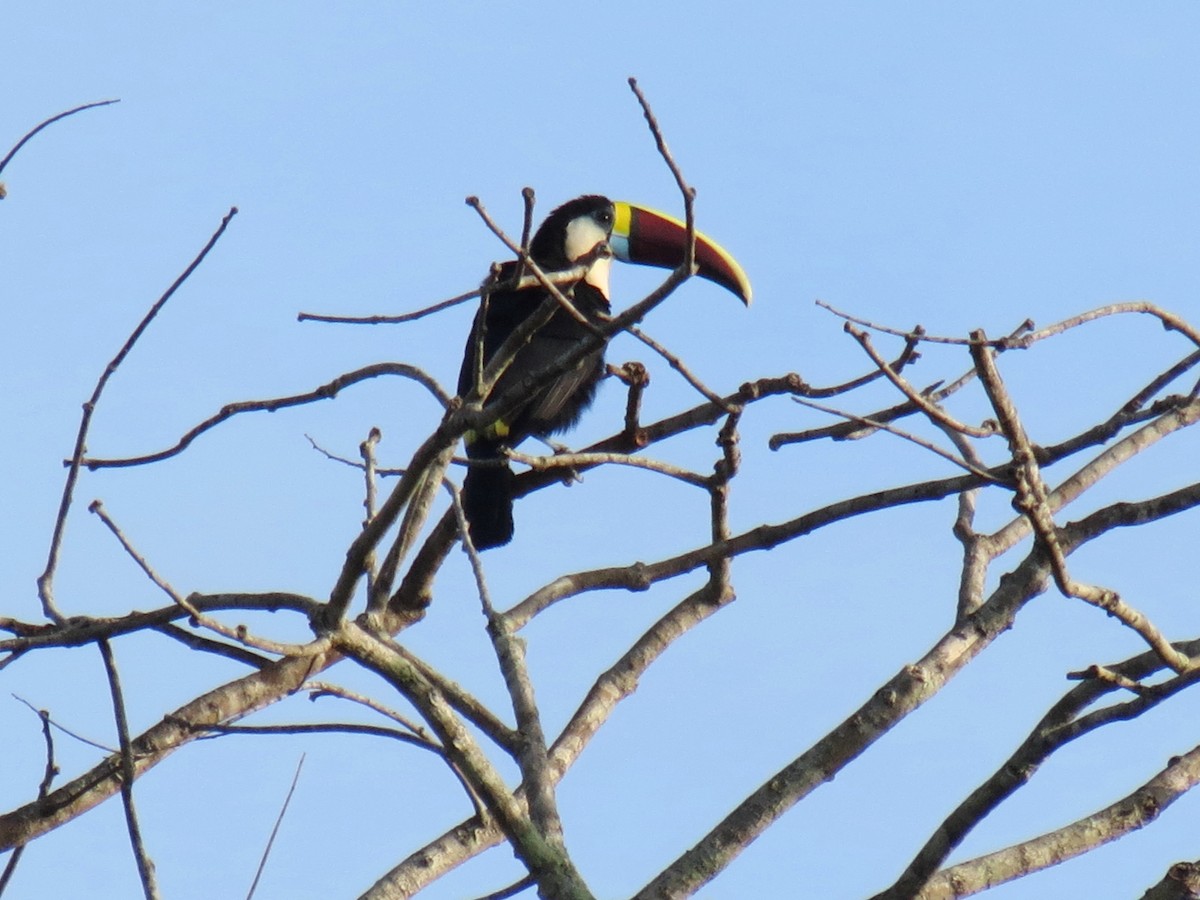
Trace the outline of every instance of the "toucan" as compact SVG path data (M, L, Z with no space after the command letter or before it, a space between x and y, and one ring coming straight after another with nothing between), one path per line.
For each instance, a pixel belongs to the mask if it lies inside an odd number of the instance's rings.
M603 323L610 313L609 278L611 259L673 269L683 262L687 243L687 228L677 219L650 209L596 195L584 195L555 208L536 231L529 245L529 258L548 275L587 265L581 278L558 286L578 313L593 326ZM571 428L590 405L605 371L603 344L577 361L573 366L532 391L528 397L489 424L464 435L470 465L462 488L462 503L472 542L478 550L507 544L513 536L513 474L502 451L533 435L544 437ZM500 265L486 283L466 348L458 383L459 397L466 397L476 385L477 376L513 332L540 308L550 292L541 285L516 287L521 264L515 261ZM485 405L594 336L594 330L560 306L524 344L483 401ZM745 273L733 257L712 240L696 232L694 258L699 275L728 289L748 305L752 289Z

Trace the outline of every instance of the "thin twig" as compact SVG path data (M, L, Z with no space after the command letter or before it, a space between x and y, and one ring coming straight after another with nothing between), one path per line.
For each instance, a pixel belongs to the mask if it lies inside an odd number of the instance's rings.
M532 887L536 886L536 880L531 874L526 876L506 887L478 898L478 900L506 900Z
M695 190L685 180L681 170L670 151L656 117L648 101L639 86L636 78L630 77L627 82L638 101L656 144L658 151L674 178L681 194L688 214L685 218L690 246L684 261L690 266L694 255L694 224L691 204L695 197Z
M487 813L478 796L455 762L448 756L445 750L438 742L427 737L418 737L408 731L389 727L357 723L304 723L302 724L258 726L226 725L222 724L197 726L195 730L212 734L205 736L214 738L227 735L280 735L291 736L301 734L347 734L380 737L396 740L432 753L445 762L464 789L480 817Z
M908 397L909 401L917 405L930 419L973 437L988 437L996 433L994 428L986 424L982 427L970 426L955 419L917 390L882 358L874 348L868 334L847 322L844 327L845 331L856 339L868 355L889 381Z
M2 172L20 149L33 137L51 124L85 110L118 103L120 99L109 99L111 100L99 101L85 104L55 115L39 124L24 136L18 142L0 162L0 174Z
M1165 330L1180 332L1195 345L1200 346L1200 332L1179 316L1147 301L1131 301L1111 304L1088 311L1061 321L1045 328L1016 337L1005 337L989 343L997 349L1025 349L1037 342L1090 322L1114 315L1136 314L1149 315L1159 320Z
M640 446L639 430L641 403L646 388L650 382L648 371L641 362L630 361L619 366L607 365L607 373L622 381L628 388L624 419L624 432L636 446Z
M520 250L515 271L516 278L520 280L525 274L525 262L529 257L533 227L536 196L534 189L529 186L522 188L522 196L524 209Z
M528 465L532 470L542 471L560 468L573 469L586 466L591 467L609 464L627 466L656 472L698 487L707 487L709 481L707 477L664 462L644 457L618 453L595 453L583 452L536 456L508 450L506 454L510 459Z
M381 613L387 608L393 586L401 563L416 540L428 517L440 483L453 455L454 444L447 444L421 473L406 506L397 535L375 577L375 583L367 601L367 612L373 614Z
M696 234L694 204L696 193L696 189L688 184L667 145L664 134L650 105L635 77L629 77L628 83L638 102L655 142L658 152L674 178L682 199L686 232L686 240L684 256L679 266L672 274L672 278L678 278L678 284L696 273L695 256L695 246ZM659 290L667 289L667 294L674 289L670 277ZM630 319L628 324L632 324L641 319Z
M720 431L716 443L721 449L721 456L714 464L713 475L708 486L710 498L710 539L712 543L720 543L728 540L732 533L729 523L729 504L730 484L740 469L741 461L740 440L738 430L741 411L730 413ZM709 563L709 590L714 603L721 606L734 599L731 577L732 567L729 557L721 557Z
M951 531L963 548L963 561L960 575L956 609L956 621L961 621L976 610L983 602L988 566L994 557L991 542L975 530L974 523L980 487L973 487L959 493L956 518ZM985 465L967 436L950 427L941 429L956 447L963 458L976 468L984 469Z
M209 638L172 623L147 626L160 633L177 641L190 649L224 657L257 669L262 669L270 662L269 658L240 646Z
M309 321L334 324L362 324L367 325L390 324L401 324L428 316L481 296L484 292L485 288L477 288L410 313L393 315L347 316L301 312L297 316L298 321ZM575 266L570 269L544 274L544 280L557 285L567 284L577 281L587 274L587 266ZM519 290L543 284L543 279L526 273L511 284L505 283L506 289Z
M880 421L796 397L792 399L803 406L843 418L878 430L882 430L915 444L937 455L991 483L1004 484L1003 479L995 476L985 468L965 458L960 458L946 451L929 441ZM954 429L946 429L950 432L957 433Z
M246 900L251 900L254 894L270 854L274 842L298 782L306 754L302 753L297 765L292 781L284 800L265 847L252 883L247 894Z
M320 681L311 681L304 684L304 689L310 692L309 699L313 702L325 696L335 697L361 705L399 724L421 739L431 744L435 742L424 727L398 712L367 696L328 682Z
M785 444L828 438L835 440L858 439L872 433L875 429L865 429L846 422L796 433L782 433L772 436L769 442L770 449L776 450ZM925 339L925 330L919 325L907 332L887 328L832 310L839 316L905 338L905 346L900 355L889 367L898 376L908 364L920 358L917 348L920 341ZM877 367L873 372L840 385L824 388L813 388L806 385L793 393L809 399L818 399L843 393L885 376L885 371ZM977 376L973 367L943 388L941 380L918 392L923 396L936 404L958 391ZM890 421L919 412L923 408L910 400L890 408L872 413L868 417L878 422ZM1019 336L1030 324L1027 320L1011 332L1010 337Z
M491 600L483 568L482 560L471 539L459 488L447 479L443 482L451 495L455 515L463 540L463 547L470 560L490 639L509 693L521 740L515 755L522 773L531 820L545 839L566 858L562 826L554 795L554 780L550 767L545 736L525 658L525 645L501 615L497 615Z
M908 341L962 345L969 344L969 341L958 337L943 337L928 334L922 326L918 326L911 330L904 330L878 323L840 310L823 300L817 299L814 304L847 322L856 324L877 332L904 338ZM1034 322L1028 319L1017 330L1017 334L1028 332L1034 328Z
M39 784L37 796L39 801L43 801L47 795L54 778L60 772L55 760L55 756L50 717L47 710L35 710L41 722L43 737L46 747L46 762L41 780ZM23 844L13 849L0 878L0 896L2 896L11 879L27 845Z
M982 339L995 350L1026 349L1036 343L1084 324L1114 315L1135 314L1149 315L1158 319L1166 330L1179 332L1200 347L1200 332L1181 317L1147 301L1128 301L1099 307L1057 322L1045 328L1036 330L1032 320L1027 320L1018 334L995 339ZM859 318L838 310L826 302L818 300L817 304L849 323L853 322L876 331L908 338L913 337L913 332L907 332L885 326ZM940 337L923 334L920 339L927 342L971 346L976 338Z
M1123 601L1116 591L1080 582L1071 577L1062 550L1049 499L1049 493L1041 476L1040 467L1011 398L995 365L994 352L981 329L972 333L971 354L990 402L999 420L999 426L1009 443L1017 478L1017 508L1027 517L1036 539L1049 558L1056 585L1063 594L1081 599L1104 610L1138 633L1178 673L1186 672L1193 664L1190 659L1173 648L1168 640L1147 617Z
M464 552L468 557L479 598L486 618L490 621L495 613L488 588L481 555L474 544L462 504L460 487L452 481L443 477L443 485L452 498L451 511L455 519Z
M156 572L136 549L104 508L101 501L95 500L88 507L89 511L97 515L147 577L166 594L198 624L248 647L283 656L309 656L325 651L328 642L324 638L310 644L294 644L278 642L252 635L245 626L230 627L206 615L196 608L189 598L178 591Z
M53 727L70 737L84 744L103 751L108 754L118 754L119 750L108 745L87 738L67 728L51 718L47 712L46 720ZM37 709L33 704L18 695L13 694L13 698L25 705L41 717L42 711Z
M851 422L842 422L831 425L818 427L798 432L783 432L772 435L767 446L773 451L789 444L808 442L827 438L836 441L858 440L868 437L880 429L876 427L864 427ZM949 385L944 386L942 381L935 382L919 391L922 395L937 403L959 390L975 376L973 370ZM922 410L909 400L893 406L867 414L865 417L877 423L882 423L908 417ZM796 397L809 398L820 395L813 391L805 390L796 393ZM880 370L875 370L874 375L884 377Z
M192 618L191 608L203 612L261 610L271 612L286 610L300 613L310 620L320 611L320 604L311 598L279 591L259 594L248 593L203 595L194 593L186 598L186 608L173 601L170 606L144 612L136 611L121 616L105 617L74 617L61 625L39 625L35 627L9 619L0 618L0 625L19 634L16 638L0 641L0 652L20 652L47 647L69 647L82 646L104 638L112 638L149 628L155 628L187 616Z
M220 411L189 430L170 448L146 455L116 459L86 458L81 461L90 470L103 468L137 466L160 461L175 456L185 449L200 435L232 417L244 413L262 411L273 412L277 410L335 397L340 391L353 384L384 375L395 375L408 378L421 384L434 396L444 409L449 405L451 399L436 381L419 368L405 364L388 362L373 364L339 376L309 392L285 397L262 400L241 401L225 405Z
M492 713L480 700L465 689L409 650L393 640L388 645L424 679L434 686L449 705L473 724L487 737L511 755L522 738L516 730L510 728Z
M159 312L176 291L201 263L223 234L238 210L232 207L201 251L152 306L115 356L108 364L99 378L90 398L85 402L70 464L52 535L46 567L37 581L39 595L45 616L59 623L63 617L54 600L53 581L57 566L67 518L73 498L75 487L86 449L86 443L93 413L108 381Z
M1102 665L1091 665L1086 670L1068 672L1066 677L1071 680L1094 680L1104 682L1129 691L1139 696L1146 696L1154 693L1155 689Z
M376 508L377 475L375 450L382 436L379 427L372 427L367 438L360 445L360 454L363 461L364 487L364 504L365 516L363 523L364 528L368 526L375 514ZM373 592L377 574L376 555L373 548L364 558L364 566L368 595Z
M635 326L631 325L625 330L657 353L695 389L709 401L719 404L724 408L724 399L710 389L693 374L680 358ZM732 412L732 408L725 411Z
M431 752L444 759L444 751L436 742L417 737L407 731L386 726L349 722L325 722L321 723L300 723L273 725L240 725L214 724L190 726L206 740L238 735L259 736L273 735L286 736L313 734L344 734L382 737L401 742Z
M1151 398L1167 385L1200 363L1200 351L1195 351L1157 376L1133 397L1123 405L1120 412L1131 413L1139 411Z
M467 555L487 624L488 634L491 638L507 682L509 678L506 668L509 664L496 635L497 616L484 572L484 561L470 536L470 530L467 526L467 516L462 507L462 493L454 481L443 477L442 484L450 495L451 507L462 541L462 549ZM540 759L545 760L546 741L534 706L534 719L532 727L527 722L528 710L514 693L511 700L517 715L517 732L522 738L505 749L520 762L539 751L530 749L530 742L535 739L541 746ZM533 820L545 835L564 853L562 828L552 794L548 802L543 798ZM460 766L450 760L451 766L475 805L475 814L482 823L491 817L484 799ZM533 778L526 774L526 783L538 786L539 791L551 790L551 777L542 767ZM521 762L522 774L527 767L527 762ZM522 646L521 664L523 672L524 659ZM523 677L528 683L528 672Z
M369 325L386 324L400 324L419 319L453 307L480 296L480 288L472 290L409 313L393 315L348 316L302 312L297 314L297 321L302 322L308 321L333 324L365 324Z

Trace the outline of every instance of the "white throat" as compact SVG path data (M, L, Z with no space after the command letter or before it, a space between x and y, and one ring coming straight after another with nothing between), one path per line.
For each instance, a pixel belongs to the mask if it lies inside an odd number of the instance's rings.
M581 216L568 223L566 231L565 246L565 255L573 262L580 259L589 253L599 244L606 243L609 235L589 216ZM609 278L612 260L610 256L603 256L593 261L584 280L602 293L607 300L609 297Z

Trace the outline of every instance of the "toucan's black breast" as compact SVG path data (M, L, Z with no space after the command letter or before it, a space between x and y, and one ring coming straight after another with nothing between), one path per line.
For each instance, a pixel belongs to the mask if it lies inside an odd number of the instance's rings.
M514 446L530 434L546 435L571 427L591 403L604 370L604 352L602 347L590 353L571 368L537 390L520 406L506 417L509 435L504 442ZM517 291L497 291L491 294L485 309L481 306L465 351L458 386L459 396L465 396L473 387L476 366L475 357L478 329L484 327L483 349L485 365L517 327L541 305L547 294L542 288L535 287ZM591 332L564 310L558 310L518 353L489 396L497 397L532 374L544 369L589 337ZM608 310L608 302L602 293L589 284L582 282L566 288L577 309L590 320L598 323ZM500 273L500 279L511 275L511 269Z

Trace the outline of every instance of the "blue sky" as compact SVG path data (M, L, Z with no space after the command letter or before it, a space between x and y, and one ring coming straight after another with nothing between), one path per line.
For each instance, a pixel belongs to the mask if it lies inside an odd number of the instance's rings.
M204 4L202 8L61 2L6 9L0 150L52 113L92 100L122 100L57 124L27 145L3 175L10 196L0 204L0 358L6 536L0 551L0 613L30 618L80 404L127 334L235 204L241 210L221 243L111 380L89 442L97 456L154 451L229 401L305 391L343 371L381 360L411 361L453 385L470 309L391 329L297 324L296 312L399 313L474 287L503 250L462 201L471 194L517 231L524 185L537 189L540 211L586 191L677 210L677 196L625 81L638 76L698 197L699 224L739 258L756 286L749 312L710 285L690 283L646 324L717 390L793 370L820 384L862 373L867 361L816 298L870 319L942 334L1009 330L1028 316L1043 324L1114 300L1149 299L1196 321L1200 281L1200 85L1195 4L1042 3L640 4ZM647 676L562 785L561 801L574 857L601 897L628 895L939 636L952 617L958 553L950 501L846 523L734 567L739 600L673 649ZM67 613L113 614L163 603L83 506L96 496L179 589L328 591L361 514L358 475L315 454L304 435L345 456L378 424L384 461L395 465L437 422L438 408L413 384L381 381L317 406L236 420L163 465L84 477L57 586ZM701 897L862 896L886 886L949 808L1005 757L1067 685L1064 672L1141 651L1136 638L1094 611L1049 593L949 689L769 831ZM363 740L222 738L178 753L137 785L147 839L169 898L243 893L301 751L308 762L259 897L348 896L467 813L456 784L433 762L401 746ZM705 502L682 487L621 470L519 504L517 544L487 556L492 593L506 606L562 572L667 555L704 539ZM768 436L822 420L781 400L745 419L747 470L733 502L735 528L783 519L839 498L948 473L945 462L894 440L764 450ZM1152 322L1116 322L1002 364L1036 441L1049 443L1102 416L1185 350ZM1185 702L1069 749L961 848L963 859L1060 825L1128 792L1197 740ZM529 629L530 653L547 722L561 726L590 681L696 581L634 595L585 595ZM97 740L113 740L100 658L91 647L25 659L0 674L0 730L12 748L0 777L4 809L26 802L41 772L41 735L15 693ZM1151 829L993 896L1136 896L1177 859L1194 859L1199 800L1185 796ZM113 802L31 846L8 896L133 895L137 887L117 804ZM1077 556L1085 577L1122 589L1176 639L1198 634L1177 549L1195 538L1186 521ZM505 704L463 561L452 557L427 620L404 640L492 703ZM233 664L198 664L164 639L141 637L117 643L135 729L239 671ZM1115 497L1145 497L1192 481L1197 438L1185 434L1071 512L1072 519ZM450 900L487 893L517 876L504 849L465 867L427 895ZM581 445L615 430L623 400L611 385L571 440ZM655 366L647 419L694 403L689 387ZM663 447L669 458L706 470L714 454L707 434ZM959 351L930 349L918 378L954 377L967 363ZM72 776L94 762L95 751L60 737L59 764ZM624 268L613 275L617 295L634 300L656 274ZM259 717L277 723L325 714L298 698ZM647 354L627 339L609 352L615 362ZM1011 512L1000 497L980 517L996 526ZM382 693L368 678L338 671L356 686ZM879 388L863 404L896 402Z

